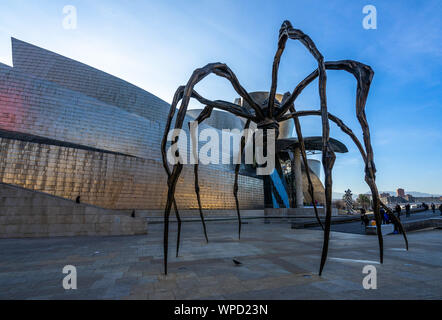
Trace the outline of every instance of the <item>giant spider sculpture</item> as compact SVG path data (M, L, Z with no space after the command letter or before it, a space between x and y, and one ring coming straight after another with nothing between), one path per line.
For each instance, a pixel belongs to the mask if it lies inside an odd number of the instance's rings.
M322 55L310 37L298 29L294 29L289 21L284 21L279 32L278 46L273 62L271 87L268 99L262 105L258 105L241 85L235 75L229 67L222 63L211 63L201 68L195 70L185 86L180 86L175 93L170 109L161 146L162 152L163 164L168 176L168 191L164 217L164 270L167 275L168 236L170 211L173 205L178 224L178 232L176 254L178 256L180 240L181 222L175 199L175 190L183 165L180 161L170 169L167 162L166 149L167 138L178 103L182 101L176 117L175 129L181 129L183 124L190 99L193 98L206 106L195 120L199 123L210 117L213 108L220 109L246 119L245 129L248 129L251 122L257 123L257 129L262 129L265 136L268 129L274 129L277 137L278 133L279 123L293 118L298 139L300 144L301 154L307 175L309 193L314 203L313 194L313 185L310 177L304 142L299 117L315 115L321 117L322 123L322 162L325 174L325 192L326 206L325 227L320 221L316 206L314 207L316 216L324 231L323 245L319 272L321 276L327 257L330 231L332 207L332 171L336 156L330 144L329 131L329 120L337 124L339 128L351 138L359 150L365 165L365 180L371 190L374 214L376 222L381 264L383 260L383 239L381 231L381 225L380 206L384 208L394 220L403 236L408 251L408 241L404 230L399 220L386 205L381 202L375 180L376 172L370 138L370 132L365 113L365 105L374 72L369 66L353 60L325 61ZM356 115L362 129L364 146L349 128L336 116L328 112L326 93L326 70L343 70L352 74L357 79L356 110ZM296 86L292 93L286 93L280 104L276 100L277 78L280 60L288 39L299 40L316 60L319 67L309 75ZM230 102L219 100L212 101L202 97L193 89L195 85L211 73L229 80L236 92L249 105L250 109ZM304 88L317 78L319 78L319 84L320 110L296 111L294 103ZM235 176L233 190L238 218L238 231L240 237L241 227L241 219L237 194L238 190L239 163L235 167ZM198 181L198 164L194 164L195 180L195 190L206 240L208 240L201 204ZM241 137L241 153L244 149L245 143L245 137ZM170 144L178 144L178 136ZM175 153L179 158L179 151Z

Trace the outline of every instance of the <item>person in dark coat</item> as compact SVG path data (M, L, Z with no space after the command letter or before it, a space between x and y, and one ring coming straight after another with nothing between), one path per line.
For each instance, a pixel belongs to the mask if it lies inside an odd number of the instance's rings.
M387 219L385 217L385 210L381 207L379 211L382 219L383 224L387 224Z
M389 214L386 212L384 212L384 219L386 224L390 224L391 222L391 220Z
M434 203L431 203L431 208L433 212L434 215L435 212L435 207Z
M400 219L401 211L401 207L398 203L395 208L395 212L397 213L398 217L399 221Z
M361 215L361 223L365 225L365 227L367 227L369 223L369 219L366 214L366 210L363 208L360 209Z
M406 217L409 217L410 215L410 205L408 202L405 207L406 211Z
M388 213L389 219L394 226L394 234L398 234L399 232L399 227L397 221L390 216L390 213ZM395 214L393 213L392 213L393 215Z
M439 207L440 214L442 217L442 204L440 204Z

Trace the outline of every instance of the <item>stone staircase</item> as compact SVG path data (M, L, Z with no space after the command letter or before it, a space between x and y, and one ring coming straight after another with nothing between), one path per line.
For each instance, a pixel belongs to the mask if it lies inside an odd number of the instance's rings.
M85 236L126 235L147 234L147 220L141 217L133 218L120 212L85 204L43 193L8 184L0 183L0 238L50 237L65 236Z

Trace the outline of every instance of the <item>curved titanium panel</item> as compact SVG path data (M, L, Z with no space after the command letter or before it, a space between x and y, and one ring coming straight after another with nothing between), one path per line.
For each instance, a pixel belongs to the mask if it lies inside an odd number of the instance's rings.
M149 159L143 159L121 155L24 141L0 138L0 181L74 200L77 196L81 196L81 201L87 203L110 209L125 209L164 210L167 190L166 176L161 162ZM234 176L232 172L215 170L207 166L200 166L200 181L202 205L204 209L234 209L233 182ZM240 206L244 209L263 209L263 180L245 176L239 176L239 198ZM179 209L194 209L198 208L193 181L193 166L184 166L183 174L178 183L176 196Z
M14 69L58 84L66 88L76 91L127 111L155 121L163 121L167 116L169 104L161 99L146 91L121 79L87 65L14 38L12 38L12 52Z
M82 145L143 158L157 160L161 159L160 145L165 125L165 118L160 122L150 120L95 99L62 87L54 83L25 74L5 65L0 64L0 103L1 109L0 130L18 132ZM183 129L187 135L187 153L190 154L190 136L187 124ZM231 170L231 165L209 165L216 166L216 170ZM199 126L200 130L211 127L204 123ZM192 117L186 117L186 122L193 121ZM180 145L184 147L185 141L180 141ZM221 163L221 150L219 150Z
M164 209L166 177L161 161L160 145L169 107L167 103L138 88L98 70L39 48L13 39L15 68L0 64L0 130L5 133L0 139L0 181L17 185L67 198L74 199L79 195L84 202L112 209L137 209L160 210ZM234 209L232 165L210 164L199 166L202 203L204 209ZM263 209L263 183L261 179L239 175L240 204L243 209ZM184 174L178 185L177 197L181 209L195 209L197 205L194 189L193 165L184 167ZM211 127L202 123L200 130ZM186 117L185 122L192 121L192 117ZM189 137L188 126L183 127Z
M313 184L314 192L314 197L317 202L322 205L325 204L325 192L324 187L322 183L316 174L311 170L310 171L310 176ZM302 183L303 187L304 203L307 203L307 205L312 205L311 199L310 195L308 191L308 182L304 167L303 169L302 167Z
M240 119L236 116L230 113L214 109L211 114L210 118L206 119L203 123L220 130L227 129L238 129L242 132L244 125ZM187 111L187 114L196 119L203 109L192 109Z
M317 177L320 178L321 174L321 163L319 160L313 159L307 159L308 163L308 167L312 170ZM303 163L302 164L303 166Z

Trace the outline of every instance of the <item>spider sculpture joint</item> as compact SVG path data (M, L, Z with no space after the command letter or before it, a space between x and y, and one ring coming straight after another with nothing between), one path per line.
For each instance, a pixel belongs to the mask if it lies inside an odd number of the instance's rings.
M332 206L332 171L336 158L330 143L330 128L329 121L333 122L345 133L350 137L357 147L365 164L365 180L371 190L374 214L376 222L380 253L380 261L383 262L383 239L381 231L381 225L380 206L388 211L395 221L404 237L407 250L408 244L406 234L400 222L380 200L375 180L376 171L370 137L370 132L365 113L365 106L370 86L374 73L370 66L352 60L326 61L310 37L298 29L294 29L289 21L284 21L279 31L278 46L273 62L272 73L272 81L268 99L263 104L259 105L242 86L233 71L225 64L217 62L208 64L194 71L185 86L180 86L175 93L170 109L161 146L164 167L168 177L168 193L164 216L164 270L167 275L169 216L173 205L178 224L178 231L176 256L178 256L180 240L181 222L175 198L175 191L177 182L183 167L182 163L174 164L171 171L167 162L166 150L167 138L179 102L181 101L175 121L174 129L181 129L185 118L190 99L195 99L206 106L196 119L199 124L211 116L212 109L216 108L246 119L245 129L249 128L251 122L257 123L257 129L263 129L264 133L270 129L275 129L276 138L278 137L279 123L286 120L293 119L309 186L308 190L314 205L315 215L324 232L323 244L319 274L321 274L327 258L331 220ZM343 121L328 111L326 95L326 83L327 77L326 70L343 70L353 75L357 82L356 107L356 115L363 132L363 145L350 129ZM325 176L325 202L326 214L324 226L320 220L314 199L314 193L312 181L310 177L304 142L299 118L305 116L320 116L322 127L322 160ZM288 39L299 40L309 52L317 60L318 67L297 85L291 93L286 93L280 103L275 99L277 87L278 70L281 57ZM212 73L229 81L236 92L248 105L250 109L236 104L221 100L208 100L198 94L194 89L196 84ZM295 101L305 87L312 83L318 77L318 92L320 99L320 110L295 111ZM238 233L240 238L241 230L241 220L238 197L238 178L240 165L238 163L235 167L235 177L233 189L238 219ZM203 225L205 237L208 240L199 191L198 176L198 164L194 164L195 178L195 190L198 202L200 217ZM244 135L241 139L241 153L244 149L245 139ZM171 145L178 143L177 136Z

